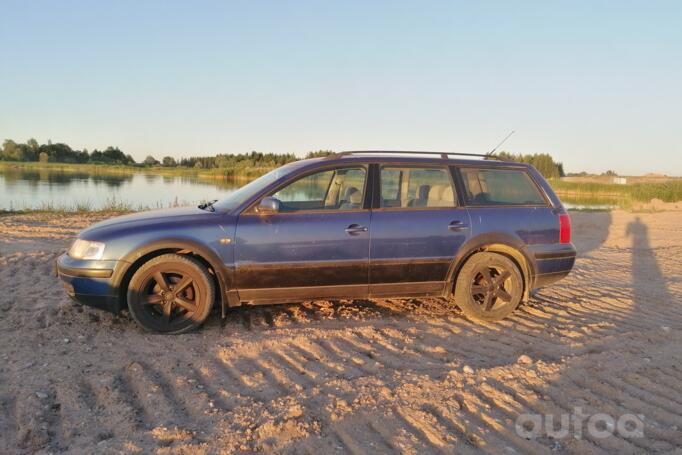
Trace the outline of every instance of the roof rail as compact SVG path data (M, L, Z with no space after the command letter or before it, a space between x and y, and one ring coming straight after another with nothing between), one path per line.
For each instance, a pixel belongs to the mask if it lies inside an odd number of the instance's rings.
M480 157L487 159L501 160L496 155L488 154L460 153L452 152L422 151L401 151L379 150L358 150L356 151L342 151L328 156L331 157L337 157L356 154L410 154L433 155L440 155L441 158L448 159L450 155L457 156Z

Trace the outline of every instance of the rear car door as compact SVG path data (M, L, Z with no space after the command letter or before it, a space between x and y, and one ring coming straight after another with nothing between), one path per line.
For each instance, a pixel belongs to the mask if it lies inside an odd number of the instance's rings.
M367 165L350 165L316 171L296 178L267 195L280 201L280 212L266 215L259 214L252 208L242 213L237 223L235 256L236 282L241 300L266 300L281 301L310 298L366 296L368 291L369 241L370 212L369 201L365 201L368 170Z
M370 236L370 292L371 296L392 295L420 295L427 294L438 295L443 291L449 267L462 244L469 238L470 226L469 214L466 209L458 206L455 187L450 169L446 166L422 166L394 164L384 164L378 168L379 190L378 207L373 208Z
M521 167L488 167L471 165L459 167L458 171L463 185L463 196L471 216L472 236L491 235L499 239L509 239L509 243L524 253L533 265L530 270L540 282L548 277L558 274L562 275L572 268L575 255L573 251L566 251L566 245L560 243L559 220L559 211L554 208L528 169Z

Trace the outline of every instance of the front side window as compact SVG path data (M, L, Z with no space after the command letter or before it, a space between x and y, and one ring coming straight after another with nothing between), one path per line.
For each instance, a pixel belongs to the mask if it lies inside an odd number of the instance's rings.
M342 169L326 170L305 176L276 191L272 196L280 201L280 212L286 212L321 210L346 210L361 209L363 205L366 173L365 168L346 168Z
M381 208L409 208L432 207L436 208L449 207L455 207L455 200L449 170L441 168L422 168L412 167L386 166L381 168Z
M231 210L237 207L245 201L254 196L279 179L285 177L289 173L294 171L300 162L293 162L273 170L243 186L225 198L213 205L217 210Z
M465 197L468 205L547 205L545 200L528 174L522 170L492 169L461 168L460 171L466 192Z

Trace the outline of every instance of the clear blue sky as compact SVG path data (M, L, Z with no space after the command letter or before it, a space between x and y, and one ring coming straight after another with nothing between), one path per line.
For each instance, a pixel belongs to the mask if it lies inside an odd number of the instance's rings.
M51 141L91 150L114 144L140 161L148 154L182 156L252 151L304 153L316 149L438 149L467 152L486 152L512 129L518 131L503 148L514 153L548 152L563 162L568 171L613 169L626 175L653 172L682 175L682 2L544 2L397 2L266 1L220 2L115 1L0 1L0 139Z

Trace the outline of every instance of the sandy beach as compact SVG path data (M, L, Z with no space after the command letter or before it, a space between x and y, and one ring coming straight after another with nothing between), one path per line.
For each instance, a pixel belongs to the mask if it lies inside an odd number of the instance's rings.
M237 308L222 322L216 313L200 331L178 336L151 335L140 330L127 315L117 316L71 303L52 271L53 263L81 229L98 220L95 215L7 215L0 218L0 453L220 453L267 452L320 454L437 453L572 453L577 454L682 453L682 212L635 213L615 212L572 213L575 243L580 253L572 275L550 288L542 289L510 319L496 324L471 323L452 305L436 300L320 301L289 305ZM515 426L521 414L561 417L578 409L587 416L603 413L616 419L629 413L642 420L643 435L633 438L614 430L606 437L572 429L566 437L524 437Z

